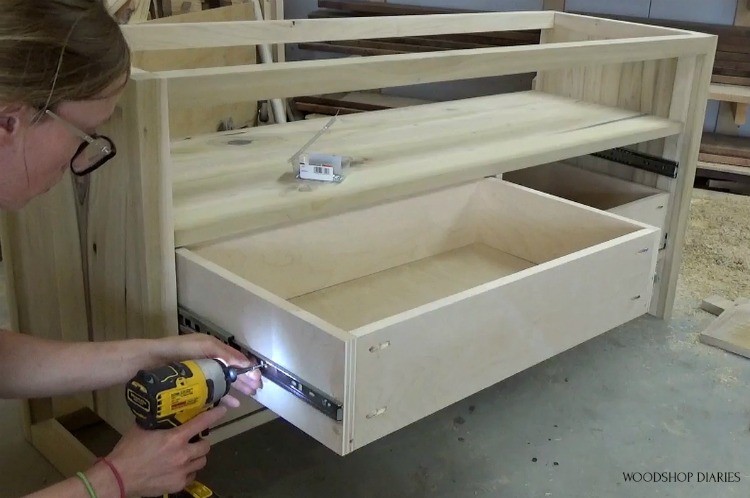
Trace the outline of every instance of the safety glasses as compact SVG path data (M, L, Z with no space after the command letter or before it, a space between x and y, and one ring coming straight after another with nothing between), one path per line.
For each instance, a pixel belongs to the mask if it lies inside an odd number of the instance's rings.
M95 134L89 135L74 125L47 109L45 113L63 125L73 134L83 141L71 160L70 165L71 171L78 176L85 176L97 169L111 159L116 155L116 149L112 140L105 136Z

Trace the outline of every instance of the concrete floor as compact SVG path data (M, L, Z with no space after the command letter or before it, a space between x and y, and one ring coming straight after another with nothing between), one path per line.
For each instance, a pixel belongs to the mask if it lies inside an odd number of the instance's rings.
M750 490L750 399L746 387L750 382L750 361L698 343L697 334L713 317L696 309L696 304L681 292L674 318L668 324L647 315L553 358L341 459L281 419L214 446L201 478L223 497L474 497L606 497L611 496L716 497L749 496ZM16 402L0 402L0 422L4 436L0 441L0 474L9 486L3 496L17 496L59 478L55 471L22 440ZM693 472L695 481L699 472L739 472L740 483L701 483L681 484L625 483L622 472L655 472Z

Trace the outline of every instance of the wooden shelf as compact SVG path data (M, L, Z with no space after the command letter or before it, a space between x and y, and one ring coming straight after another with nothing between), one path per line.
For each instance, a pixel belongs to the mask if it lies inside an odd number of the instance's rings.
M353 164L340 184L309 184L309 190L300 191L288 160L325 122L316 120L209 135L172 142L173 185L176 246L195 244L246 231L332 212L350 204L395 197L530 166L573 157L609 148L661 138L681 133L680 123L631 111L603 106L533 91L529 91L345 116L341 117L313 149L318 151L352 156Z
M747 120L748 108L750 105L750 87L745 86L714 83L710 85L709 98L713 100L729 102L732 107L732 111L734 118L734 122L739 126L743 125Z

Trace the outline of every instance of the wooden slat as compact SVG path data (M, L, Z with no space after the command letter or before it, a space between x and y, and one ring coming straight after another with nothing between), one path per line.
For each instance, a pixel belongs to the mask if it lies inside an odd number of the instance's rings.
M688 34L685 30L673 28L662 25L655 25L639 20L626 20L612 16L602 16L594 17L581 14L555 12L555 27L561 27L597 38L614 38L647 37L661 35L671 35Z
M322 8L341 10L359 14L382 15L419 15L442 14L450 14L470 12L477 12L473 10L450 8L426 7L393 3L381 3L362 1L318 0L318 6Z
M750 88L742 86L715 83L710 85L710 89L709 98L720 101L735 102L750 104Z
M705 162L712 163L725 164L746 167L750 167L750 159L741 157L726 156L706 153L699 153L699 160Z
M161 72L155 74L168 80L170 105L189 106L196 102L228 103L242 98L254 100L300 96L310 92L310 88L315 88L317 94L401 86L414 84L516 74L590 64L664 59L695 51L705 50L712 43L713 37L681 35L672 37L656 37L627 40L601 40L530 46L502 47L475 50L406 54L367 58L355 58L275 64L271 66L244 66ZM346 74L346 78L330 78L331 71ZM222 88L222 92L211 92L218 85Z
M711 79L711 83L715 83L733 85L743 86L750 87L750 76L744 77L732 76L718 75L714 74Z
M213 47L285 43L296 43L398 37L407 33L411 36L419 36L456 33L472 33L551 28L553 24L554 12L517 12L513 13L475 13L438 16L401 16L370 18L322 19L310 19L275 21L237 21L218 24L204 23L190 23L178 25L162 26L137 25L121 27L132 50L147 50Z
M725 311L708 326L699 336L700 341L706 344L714 346L750 359L750 304L743 305L735 306Z
M158 71L184 69L200 67L221 67L244 64L254 64L256 60L256 51L254 47L230 47L228 48L212 48L134 52L132 56L132 65L147 71ZM221 105L205 107L196 102L192 106L181 108L171 108L169 124L170 138L181 138L197 134L217 132L222 123L232 120L237 127L255 124L257 112L257 102L250 102L242 99L238 101ZM209 22L221 22L235 20L254 20L254 14L251 4L239 4L231 6L149 20L149 24L167 24Z
M702 153L730 156L746 158L750 159L750 138L715 134L711 133L704 133L702 139L700 149Z

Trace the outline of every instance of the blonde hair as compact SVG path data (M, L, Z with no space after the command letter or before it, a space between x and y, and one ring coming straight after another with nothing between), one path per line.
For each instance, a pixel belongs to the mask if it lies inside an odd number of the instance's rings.
M118 24L107 12L101 0L0 0L0 104L26 104L39 109L51 108L64 101L81 101L95 98L120 77L130 73L130 52Z

